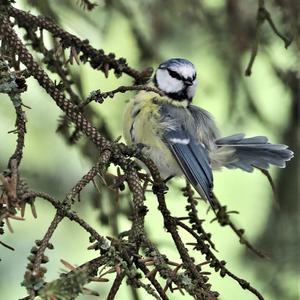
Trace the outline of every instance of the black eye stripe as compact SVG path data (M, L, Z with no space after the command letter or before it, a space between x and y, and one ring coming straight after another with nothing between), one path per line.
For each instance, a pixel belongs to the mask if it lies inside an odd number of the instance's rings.
M176 72L172 70L168 69L167 70L170 76L179 80L183 80L185 79Z
M170 76L178 80L185 81L185 78L177 73L177 72L170 69L167 69L168 72ZM190 79L193 81L196 79L196 73L195 73L192 78L187 78Z

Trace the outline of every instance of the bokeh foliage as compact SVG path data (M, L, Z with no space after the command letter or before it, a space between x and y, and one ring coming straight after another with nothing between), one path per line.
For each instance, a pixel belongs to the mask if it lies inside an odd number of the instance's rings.
M275 1L265 3L277 27L294 41L286 51L283 42L265 21L259 32L259 49L250 77L243 76L258 34L256 33L258 4L252 2L224 1L100 1L95 9L89 12L82 9L77 1L65 1L21 1L17 6L31 9L33 13L50 16L64 28L82 38L88 38L93 46L126 58L130 65L142 69L148 66L155 66L163 59L171 57L184 57L193 61L197 68L200 85L195 102L213 113L224 134L242 131L248 134L266 134L276 142L286 142L297 153L299 149L299 69L300 30L298 1ZM275 174L280 210L276 211L273 204L271 190L265 178L260 173L250 174L226 171L216 174L216 192L222 203L241 213L235 219L247 232L248 238L253 241L257 238L259 247L270 255L270 260L262 260L251 253L244 255L244 251L230 231L208 223L213 214L206 215L206 205L201 203L199 207L200 213L208 220L204 223L213 236L220 257L224 258L235 272L250 280L269 299L294 299L297 294L297 275L299 279L299 264L297 253L299 246L297 191L299 180L299 161L297 156L287 168ZM90 167L97 157L95 151L83 138L78 141L79 148L70 145L74 140L74 128L65 128L60 138L55 132L60 112L37 85L32 78L27 83L30 88L24 95L24 103L33 108L27 112L29 133L22 166L22 174L33 188L46 191L60 199ZM37 203L38 219L34 220L27 210L26 221L13 223L14 235L5 234L5 242L17 248L13 254L1 247L0 289L6 300L24 296L24 289L18 286L22 280L28 254L34 240L45 231L54 213L48 205ZM131 209L126 190L116 203L112 193L103 186L98 178L101 194L92 187L81 196L82 200L75 208L102 233L115 236L120 232L129 229L130 223L127 218ZM65 221L54 237L55 251L49 254L53 263L48 266L48 281L57 278L57 271L61 266L59 259L63 258L77 265L93 258L93 254L84 250L88 244L87 237L72 224ZM126 100L130 95L116 96L100 105L94 103L87 115L107 137L115 139L122 134L120 121ZM92 90L108 91L122 84L131 84L131 80L124 76L117 80L111 74L108 81L100 71L93 70L87 65L69 66L79 99L85 99ZM146 203L149 209L146 220L146 227L149 234L169 257L176 261L179 257L172 247L160 215L156 210L157 204L150 194ZM6 168L7 160L14 148L15 136L5 134L12 129L15 116L8 101L1 94L1 154L0 161L2 170ZM210 280L224 299L254 299L253 295L248 294L227 278L222 279L217 275ZM185 182L178 180L173 182L167 197L168 203L173 215L180 217L186 204L185 198L177 196ZM111 285L94 287L102 296L106 296ZM124 286L118 297L133 297ZM171 298L185 298L177 292ZM55 42L47 35L49 47ZM42 60L39 54L35 59ZM121 211L119 218L114 218Z

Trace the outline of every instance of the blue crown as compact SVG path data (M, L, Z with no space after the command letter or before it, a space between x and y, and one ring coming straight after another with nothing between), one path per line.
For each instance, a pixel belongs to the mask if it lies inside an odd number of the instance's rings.
M180 58L174 58L167 60L159 65L160 70L161 69L164 69L176 66L189 65L194 68L194 65L188 60Z

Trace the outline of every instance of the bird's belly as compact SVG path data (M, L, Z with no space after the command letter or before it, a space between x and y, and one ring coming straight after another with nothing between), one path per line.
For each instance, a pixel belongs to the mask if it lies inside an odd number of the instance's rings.
M167 148L167 152L158 148L153 147L146 145L146 146L143 151L143 152L147 158L148 156L155 164L158 168L161 176L164 180L171 176L181 176L182 172L179 166ZM146 169L144 165L141 166Z

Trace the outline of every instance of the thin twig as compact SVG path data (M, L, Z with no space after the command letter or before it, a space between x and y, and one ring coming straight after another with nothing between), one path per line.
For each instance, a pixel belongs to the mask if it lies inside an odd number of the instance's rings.
M255 37L252 47L250 59L245 71L245 76L250 76L252 72L252 69L258 50L260 33L261 29L261 27L266 20L269 24L275 34L281 39L282 39L285 45L285 48L288 48L292 41L292 40L288 38L279 32L272 19L270 12L266 9L264 0L258 0L258 7L256 24Z
M132 86L121 86L111 91L106 92L102 92L99 90L93 91L84 103L83 103L79 106L85 106L91 102L94 101L99 103L103 103L104 99L109 97L113 98L115 94L120 93L124 93L128 91L142 91L153 92L161 96L165 96L165 94L161 91L154 87L146 85L136 85Z

